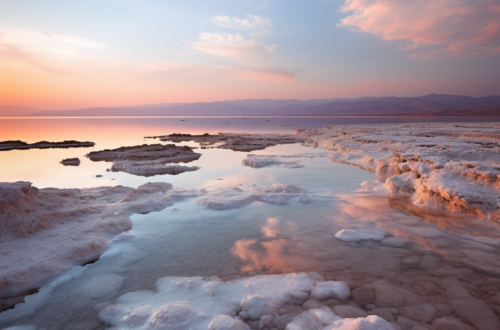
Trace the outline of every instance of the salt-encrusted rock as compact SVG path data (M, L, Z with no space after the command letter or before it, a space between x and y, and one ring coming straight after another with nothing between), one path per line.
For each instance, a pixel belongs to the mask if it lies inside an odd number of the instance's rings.
M66 158L68 159L63 159L60 163L66 166L79 166L80 164L80 159L78 158Z
M381 318L374 315L372 315L365 318L350 318L339 320L321 330L348 330L352 329L361 330L395 330L388 322Z
M438 258L431 255L426 255L422 256L418 266L418 268L426 270L427 269L431 269L435 268L439 265L440 261Z
M37 286L48 278L74 266L97 258L108 245L107 235L116 234L131 228L132 224L129 216L134 213L146 213L159 210L171 205L178 198L170 183L148 183L135 189L121 186L80 189L57 189L51 188L37 189L28 182L17 182L15 183L0 183L0 229L2 241L0 245L0 297L7 297Z
M415 255L412 255L402 259L401 262L402 266L408 268L417 268L420 262L420 257Z
M370 285L366 285L353 290L351 293L353 301L357 303L358 305L363 306L370 304L375 300L375 293L373 287Z
M453 285L446 288L446 294L448 298L452 300L457 299L459 299L470 298L471 296L467 290L464 287L456 285Z
M183 302L175 302L158 308L154 310L152 315L148 323L149 328L154 329L184 330L189 328L192 323L196 320L197 316L192 306L187 303Z
M449 303L454 310L456 314L479 330L483 330L500 329L500 322L495 314L487 304L483 301L479 299L473 298L467 298L465 299L461 299L451 300Z
M352 230L344 229L336 233L335 236L337 239L348 242L359 242L365 240L382 241L385 237L389 235L389 232L385 230L376 228L369 228L365 229L360 229Z
M436 309L432 304L426 303L425 304L415 305L403 307L399 310L402 315L408 318L418 322L423 322L430 323L436 316Z
M498 123L470 123L463 125L449 123L401 124L358 125L329 125L321 129L296 130L299 136L308 139L306 144L326 149L334 161L355 165L376 173L379 179L386 181L389 196L396 198L406 198L416 205L433 209L440 208L460 213L466 212L479 217L485 216L494 219L500 218L500 189L498 183L500 179L500 163Z
M372 310L371 309L370 314L376 315L380 317L389 322L394 321L395 319L394 315L391 311L391 308L376 308Z
M96 144L92 142L82 142L71 140L60 142L50 142L44 141L38 142L31 144L17 140L18 141L0 141L0 151L17 150L36 149L59 148L71 148L88 147L92 147Z
M249 318L256 320L261 318L262 316L270 314L277 311L277 306L270 301L266 298L261 295L254 295L247 297L242 300L241 305L242 310L248 312Z
M470 326L465 324L454 318L447 316L443 316L445 317L438 318L433 321L431 325L436 330L474 330L474 328Z
M383 280L372 283L375 293L376 298L374 303L378 306L383 307L391 307L398 308L406 306L417 305L424 303L420 298L411 292L394 286L390 284Z
M91 152L86 156L93 161L106 161L113 162L113 166L111 167L111 171L118 172L125 172L136 175L143 176L151 176L165 174L177 174L189 171L194 171L200 168L195 166L165 165L169 163L188 162L196 160L200 158L201 154L194 152L192 148L185 146L180 147L170 144L166 145L158 144L149 145L145 144L139 146L125 147L109 150L108 149L100 151Z
M322 307L315 309L311 309L302 313L298 315L293 318L291 323L286 326L285 330L301 330L318 329L322 329L324 326L329 325L342 318L333 313L332 310L327 307Z
M325 300L331 298L337 299L341 301L345 301L350 295L350 291L349 287L346 282L338 281L329 281L325 282L318 283L315 287L311 292L311 296L318 300Z
M318 300L310 299L306 301L305 301L303 305L301 306L305 309L314 309L323 307L323 303L322 305Z
M496 276L500 276L500 257L491 253L489 253L477 250L461 250L467 257L461 260L465 265L471 268L480 270Z
M250 327L246 324L238 320L226 315L219 315L212 320L209 325L209 330L250 330Z
M337 315L343 318L356 318L369 316L366 312L359 308L349 305L338 305L333 307L332 308L333 312Z
M397 248L406 246L407 244L407 240L403 238L395 237L385 237L381 242L381 244L386 246L397 247Z
M264 149L271 146L282 144L286 144L302 142L306 139L290 134L259 134L237 133L220 133L216 135L211 135L207 133L202 135L180 134L174 134L152 137L147 138L158 138L162 141L180 142L187 141L193 141L198 143L203 147L211 147L225 149L229 149L235 151L251 151Z

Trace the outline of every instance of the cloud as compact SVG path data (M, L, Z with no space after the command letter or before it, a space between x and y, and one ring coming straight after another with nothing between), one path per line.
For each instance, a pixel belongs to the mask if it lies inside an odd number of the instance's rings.
M346 0L340 11L350 14L341 20L340 27L350 27L357 31L375 34L385 40L406 40L412 42L401 47L401 50L416 52L412 56L417 57L432 56L445 53L453 55L468 54L500 53L500 5L498 0L414 0L410 1L390 0Z
M268 46L260 42L253 40L246 40L241 34L219 33L210 33L202 32L199 37L199 41L193 44L193 48L200 51L214 55L225 57L244 57L262 55L272 53L274 52L277 45Z
M56 32L49 33L30 31L19 29L0 29L0 52L7 51L28 54L34 56L49 57L56 60L64 60L68 61L81 60L83 55L81 52L82 49L100 49L107 48L106 44L62 33Z
M269 33L269 28L272 27L272 20L268 18L256 15L246 14L246 18L242 18L225 16L214 16L209 19L215 24L226 28L241 29L250 30L254 31L251 35L261 35Z

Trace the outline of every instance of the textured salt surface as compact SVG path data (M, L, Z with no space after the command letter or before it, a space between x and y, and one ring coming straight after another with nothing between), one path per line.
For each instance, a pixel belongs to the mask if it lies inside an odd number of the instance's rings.
M269 187L251 187L247 189L242 187L222 188L214 190L203 196L197 198L194 202L211 209L221 210L238 207L257 201L273 204L284 204L292 202L305 203L309 202L310 198L304 191L303 189L293 184L284 185L278 184L274 184Z
M472 123L462 124L440 123L394 124L330 126L320 129L298 130L298 136L308 139L307 145L326 149L333 160L354 165L376 173L380 180L385 181L390 197L409 199L416 205L431 208L445 208L449 210L478 216L496 220L500 219L500 125L496 123Z
M258 134L236 133L220 133L217 135L211 135L207 133L203 135L179 134L173 134L162 136L146 137L149 138L158 138L162 141L180 142L189 141L193 141L199 143L204 148L211 147L225 149L229 149L235 151L245 151L245 152L264 149L268 147L275 146L281 144L286 144L302 142L304 139L296 135L288 134Z
M243 165L254 168L259 168L275 166L279 167L292 168L297 168L304 167L296 160L290 160L293 159L308 158L325 157L329 154L307 153L303 154L285 155L257 155L251 154L247 155L247 158L242 161Z
M335 314L330 308L318 302L321 307L302 311L299 307L311 296L319 295L321 300L336 298L346 300L351 295L348 285L343 282L328 282L314 280L318 275L310 277L307 273L293 274L257 276L244 279L222 282L215 276L205 280L200 277L186 277L182 278L168 277L159 279L156 284L156 292L144 291L127 293L119 298L115 304L108 307L99 314L101 320L117 329L134 329L205 330L245 330L256 329L303 330L328 329L393 330L388 322L377 316L373 316L351 319L343 319Z
M167 145L158 144L150 145L145 145L129 147L123 147L111 150L106 150L88 153L87 157L93 161L109 161L113 162L112 171L117 172L124 172L145 177L164 174L177 174L189 171L195 171L200 168L196 166L166 165L168 163L188 162L196 160L200 158L201 154L193 152L192 148L186 146L180 147L171 144Z
M20 141L0 141L0 151L17 150L36 149L59 148L71 148L88 147L92 147L96 144L92 142L82 142L71 140L70 141L56 142L51 142L43 141L30 144Z
M109 244L108 235L115 234L130 229L132 224L129 216L133 213L145 213L160 210L187 196L191 196L191 192L172 188L170 183L147 183L135 189L121 186L84 189L37 189L27 182L14 183L0 183L0 255L0 293L2 309L19 300L19 293L37 286L50 277L77 264L81 264L96 259Z

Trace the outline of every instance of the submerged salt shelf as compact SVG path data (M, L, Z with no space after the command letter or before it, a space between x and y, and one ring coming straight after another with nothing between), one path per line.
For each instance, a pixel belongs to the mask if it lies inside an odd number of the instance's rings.
M132 216L133 228L116 238L110 248L95 263L71 269L11 310L0 313L0 328L22 325L36 329L151 329L159 328L178 329L369 329L386 330L498 329L500 308L500 241L493 225L473 222L468 219L417 209L398 200L387 200L385 185L373 174L355 167L333 162L324 156L324 150L290 145L273 147L247 155L225 150L201 149L202 157L194 163L202 169L176 177L162 176L154 177L195 192L174 205L156 213ZM291 169L278 166L253 168L241 165L244 159L253 158L294 161L304 166ZM124 173L109 173L121 183L131 179L138 186L145 179ZM217 200L217 194L228 195L231 208L205 207ZM270 203L256 197L261 190L274 195ZM289 191L293 196L280 195L292 181L295 187ZM304 192L310 197L307 203L297 200ZM321 155L313 158L303 155L311 152ZM411 216L400 209L419 216ZM211 194L214 199L203 199ZM246 203L248 195L252 202Z

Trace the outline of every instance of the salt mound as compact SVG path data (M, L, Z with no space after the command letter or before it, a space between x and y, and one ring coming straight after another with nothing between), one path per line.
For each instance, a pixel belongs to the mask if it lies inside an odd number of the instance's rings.
M139 146L125 147L109 150L108 149L89 153L87 157L93 161L108 161L113 162L112 171L119 172L126 172L132 174L146 177L151 176L165 174L177 174L189 171L195 171L200 168L195 166L167 165L167 163L188 162L196 160L200 158L201 154L194 152L191 147L185 146L179 147L172 144L167 145L157 144L149 145L145 144Z
M0 229L2 241L0 250L0 306L5 307L3 302L17 299L9 299L28 289L39 286L45 280L73 266L97 259L109 244L108 235L121 233L131 228L132 224L129 216L134 213L146 213L160 210L183 198L193 196L197 192L174 189L170 183L147 183L135 189L121 186L80 189L56 189L52 188L38 189L27 182L0 183Z
M235 151L248 151L261 150L276 145L303 142L304 138L290 134L259 134L237 133L220 133L216 135L211 135L207 133L202 135L180 134L173 134L163 136L147 137L148 138L158 138L162 141L170 141L174 142L193 141L199 143L203 148L211 147L225 149L229 149Z
M369 228L367 229L362 229L352 230L344 229L336 233L335 236L337 239L348 242L357 242L365 240L369 240L382 241L387 236L389 236L389 232L385 230L376 228Z
M278 184L274 184L269 187L255 187L245 190L241 187L221 188L214 190L203 196L197 198L195 202L208 208L220 210L238 207L257 201L273 204L284 204L292 202L306 203L309 202L310 198L303 190L303 189L293 184L284 185Z
M330 281L326 282L318 283L311 293L311 296L318 300L323 300L327 299L332 298L342 301L344 301L351 295L349 287L345 282L339 281Z
M353 319L343 319L326 306L304 312L294 317L290 316L286 324L282 324L283 319L278 312L279 308L296 304L296 297L308 296L311 291L327 282L319 283L304 272L299 274L265 275L223 282L216 277L204 280L200 277L188 277L184 278L168 277L159 279L156 284L156 292L138 291L125 294L118 298L115 305L111 305L99 313L99 318L114 329L119 330L132 329L207 330L249 330L250 328L242 319L261 328L279 328L275 325L280 323L279 329L300 330L331 329L350 329L383 330L392 328L387 322L376 316ZM347 287L347 283L337 282L340 287Z
M380 180L385 181L390 196L396 198L408 198L416 205L430 208L447 209L454 212L467 213L480 217L485 216L492 219L500 219L500 178L499 127L498 123L467 123L466 125L449 123L423 123L401 124L393 124L330 126L320 129L297 130L298 136L308 139L307 145L327 149L332 160L357 166L366 170L376 173Z

